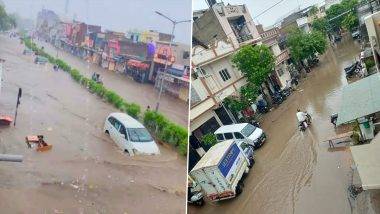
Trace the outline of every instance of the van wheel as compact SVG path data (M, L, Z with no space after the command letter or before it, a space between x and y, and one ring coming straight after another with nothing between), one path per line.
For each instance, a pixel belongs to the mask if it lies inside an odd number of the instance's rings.
M240 195L242 193L243 189L243 185L239 182L237 186L236 187L236 191L235 189L236 195Z
M251 159L249 163L249 168L252 168L255 162L254 159Z

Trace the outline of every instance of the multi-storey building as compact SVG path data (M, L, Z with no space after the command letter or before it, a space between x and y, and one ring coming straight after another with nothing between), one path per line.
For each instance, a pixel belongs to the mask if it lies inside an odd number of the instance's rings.
M204 10L195 11L193 15L194 22L193 23L193 37L196 43L207 45L219 40L224 40L228 38L230 39L235 48L237 48L244 44L255 43L259 41L260 37L250 14L246 6L244 5L224 5L224 3L215 3L209 7L211 8Z
M237 120L229 110L223 105L223 101L226 97L233 96L238 96L240 88L247 83L242 73L233 66L231 60L233 54L241 47L248 44L260 44L261 37L254 23L248 10L245 5L225 5L222 3L212 3L209 9L194 12L193 34L192 71L191 101L190 116L190 125L191 133L190 140L191 148L197 150L199 155L202 155L203 150L200 144L202 136L208 133L212 133L220 126L237 122Z
M275 58L275 69L272 73L268 79L267 84L270 91L269 93L273 93L277 90L282 89L286 87L289 80L291 80L291 76L289 72L288 65L289 55L289 51L286 47L280 48L278 40L279 42L280 31L278 27L272 27L264 30L262 26L258 24L257 28L259 32L262 39L262 43L268 46L271 50Z

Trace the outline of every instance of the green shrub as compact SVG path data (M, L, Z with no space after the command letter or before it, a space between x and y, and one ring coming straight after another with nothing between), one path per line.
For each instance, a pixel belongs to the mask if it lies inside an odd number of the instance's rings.
M74 69L73 68L70 72L72 78L78 82L81 82L81 80L83 77L78 70Z
M135 118L136 119L138 119L141 112L141 108L138 104L134 103L133 103L126 105L126 113L131 116Z
M60 59L56 59L56 63L59 67L61 69L64 71L68 72L71 71L71 67L66 63Z
M86 87L88 87L89 83L91 80L89 78L83 77L80 82L80 84Z
M106 91L106 89L102 84L96 83L94 87L94 91L98 96L102 98L102 96L103 98Z
M181 140L177 148L179 153L184 156L188 155L187 154L188 148L188 140L187 138L182 140Z
M201 142L205 145L210 147L216 144L217 142L216 136L214 134L210 133L209 133L205 135L204 135L201 140Z
M179 153L183 155L187 155L187 148L188 134L186 129L182 127L170 122L161 114L154 111L147 111L144 113L143 120L144 124L159 140L170 144L176 147Z

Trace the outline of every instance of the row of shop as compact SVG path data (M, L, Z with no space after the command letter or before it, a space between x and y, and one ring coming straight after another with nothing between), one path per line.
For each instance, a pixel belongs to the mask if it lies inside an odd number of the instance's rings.
M104 51L100 50L97 50L83 46L77 46L62 38L59 43L55 43L55 45L67 52L71 53L71 54L89 62L97 65L107 70L112 71L132 77L136 82L143 83L153 84L156 89L160 91L160 84L163 83L163 91L175 97L187 102L188 101L189 87L189 68L185 66L177 68L170 66L165 71L165 61L156 62L153 58L149 60L143 60L133 56L121 55L111 56Z

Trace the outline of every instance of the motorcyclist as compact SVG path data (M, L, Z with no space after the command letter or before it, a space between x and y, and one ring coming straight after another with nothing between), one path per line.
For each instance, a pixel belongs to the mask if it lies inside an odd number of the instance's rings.
M300 125L305 126L305 125L307 118L307 113L305 112L300 111L300 109L297 109L296 117L297 117L299 124Z

